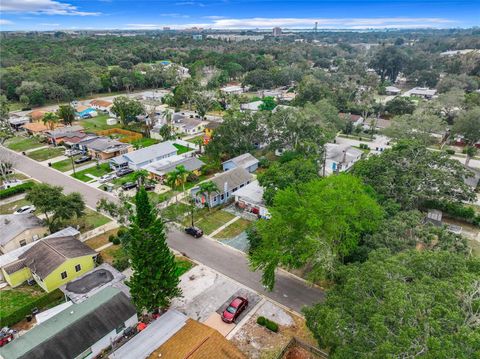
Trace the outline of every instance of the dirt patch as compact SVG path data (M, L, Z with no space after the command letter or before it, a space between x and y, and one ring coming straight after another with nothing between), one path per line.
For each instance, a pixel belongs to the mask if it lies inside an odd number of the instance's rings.
M282 359L316 359L319 358L315 356L305 349L300 347L293 347L284 355Z
M109 238L111 235L115 236L120 228L116 228L99 235L96 236L85 241L85 245L86 243L90 248L95 249L99 248L104 245L108 243L109 243Z

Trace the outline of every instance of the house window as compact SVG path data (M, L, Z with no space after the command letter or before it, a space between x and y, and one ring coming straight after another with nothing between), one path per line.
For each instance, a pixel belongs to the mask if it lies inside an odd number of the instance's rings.
M116 328L116 334L119 334L120 333L126 328L124 322L122 325Z
M79 264L78 263L75 267L75 271L77 272L81 271L81 265Z
M236 187L232 189L232 192L234 192L238 190L238 188Z
M224 200L225 196L224 194L221 194L221 200Z
M19 241L20 246L22 247L26 245L26 240L23 239Z
M67 272L65 271L63 272L61 272L61 279L66 279L67 277Z
M241 183L240 188L244 187L244 184L242 184Z

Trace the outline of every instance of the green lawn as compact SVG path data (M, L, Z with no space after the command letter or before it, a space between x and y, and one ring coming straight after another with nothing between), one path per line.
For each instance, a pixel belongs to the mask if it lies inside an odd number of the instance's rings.
M189 148L185 146L178 144L174 143L173 145L177 148L178 151L177 152L178 155L194 150L194 148Z
M25 151L31 149L32 149L46 145L40 141L38 138L32 137L27 137L17 136L7 140L5 143L5 146L12 150L19 152Z
M198 141L198 139L202 139L203 142L204 135L199 135L197 136L196 136L190 139L186 140L188 142L196 144L196 141Z
M200 209L194 216L194 221L195 225L202 229L204 233L208 235L220 227L234 218L235 216L228 212L222 210L218 210L212 209L209 213L208 209ZM186 216L182 222L185 226L190 225L190 217Z
M185 273L189 270L194 266L194 263L184 257L176 257L175 262L176 260L177 268L177 272L178 276L180 276Z
M25 205L29 204L29 202L28 201L24 199L20 199L20 200L13 202L8 203L6 204L0 205L0 215L10 214L12 213L19 208Z
M159 141L155 139L149 138L144 138L134 141L131 143L135 148L136 149L148 147L153 145L159 143Z
M93 118L83 119L79 121L79 124L84 127L85 131L93 132L112 128L116 127L117 128L122 127L119 124L111 126L106 123L107 119L111 117L109 114L105 114L101 113L99 115Z
M78 171L74 174L71 174L71 176L84 182L88 182L92 180L92 178L86 175L88 174L92 175L96 177L100 177L112 171L108 163L104 163L97 166L91 167L84 170Z
M59 161L52 163L52 168L54 168L62 172L66 172L67 171L72 170L72 162L71 158L67 158L67 159ZM75 164L75 168L76 168L90 162L86 162L79 165ZM78 155L73 157L74 160L82 156Z
M94 229L103 225L111 221L111 219L99 213L88 208L85 211L85 215L80 219L81 223L81 230L84 231L88 231Z
M32 309L37 306L39 310L49 308L64 301L63 293L58 289L50 293L46 293L38 285L30 286L25 284L14 289L4 290L1 291L1 301L0 310L1 326L10 326L24 319L27 314L30 314Z
M244 231L253 223L243 218L240 218L215 235L215 238L220 239L226 239L233 238L237 236Z
M41 149L31 152L28 153L27 156L37 161L43 161L63 155L65 150L63 147L48 147L50 148L45 148Z
M135 182L135 172L128 174L119 178L114 179L112 182L112 183L118 187L119 186L123 185L124 183L131 182Z

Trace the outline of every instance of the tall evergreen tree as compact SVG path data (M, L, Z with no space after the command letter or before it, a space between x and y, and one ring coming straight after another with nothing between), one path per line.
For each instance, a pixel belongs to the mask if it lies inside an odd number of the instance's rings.
M164 224L161 218L157 217L143 186L136 195L136 215L129 229L130 243L130 254L133 273L129 284L132 299L138 310L145 310L150 311L159 308L164 308L169 306L171 299L180 295L182 291L178 288L179 278L175 257L166 244L166 236Z

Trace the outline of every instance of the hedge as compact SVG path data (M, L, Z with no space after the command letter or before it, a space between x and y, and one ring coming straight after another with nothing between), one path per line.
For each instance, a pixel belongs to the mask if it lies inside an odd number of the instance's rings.
M10 326L19 322L24 319L28 315L32 313L32 309L36 308L40 309L45 307L53 302L57 301L64 297L63 293L58 289L45 295L32 302L25 306L20 308L8 315L4 317L0 318L0 327Z
M277 333L279 328L278 324L262 316L259 316L257 319L257 324L258 324L265 327L271 331Z
M13 187L7 188L9 189L0 190L0 199L8 198L17 194L23 193L32 188L34 184L33 182L26 182L24 183Z
M475 210L471 207L466 206L460 203L449 202L443 201L437 201L432 200L425 202L424 207L429 208L438 209L452 217L464 220L475 225L480 225L480 215L477 215Z

